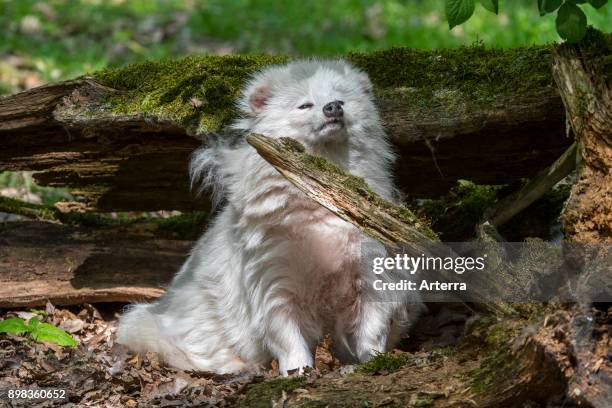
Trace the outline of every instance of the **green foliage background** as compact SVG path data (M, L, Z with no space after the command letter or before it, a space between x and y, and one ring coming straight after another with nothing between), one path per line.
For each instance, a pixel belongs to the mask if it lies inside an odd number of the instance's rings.
M308 0L93 0L0 0L0 95L49 81L69 78L106 67L147 59L174 58L188 54L259 53L306 55L330 55L352 51L363 51L398 46L421 48L441 48L468 45L481 40L487 46L506 47L544 43L558 40L553 15L540 17L536 2L529 0L503 1L497 16L477 4L475 14L465 23L449 31L445 16L445 0L340 0L330 1ZM609 4L598 10L585 7L589 23L602 30L609 31L612 26L612 8Z

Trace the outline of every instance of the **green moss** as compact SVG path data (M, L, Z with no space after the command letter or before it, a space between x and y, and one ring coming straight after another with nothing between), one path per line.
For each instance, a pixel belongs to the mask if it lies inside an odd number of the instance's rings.
M476 315L468 319L464 327L464 332L461 339L462 343L461 346L469 346L475 344L480 344L484 342L489 329L493 325L499 321L494 315Z
M314 170L318 170L334 177L342 183L347 188L355 192L381 210L399 219L405 223L413 226L429 238L435 241L439 240L435 232L429 227L429 223L424 219L419 217L406 207L401 205L394 205L381 197L371 189L364 179L347 173L341 168L322 157L303 152L303 146L301 150L296 151L301 153L299 157L308 167ZM295 151L295 146L290 147Z
M518 360L512 349L512 343L525 323L519 320L499 320L489 315L471 319L466 325L465 329L466 333L462 340L464 347L474 347L474 344L479 344L482 348L481 352L484 356L478 368L469 372L471 388L474 392L479 393L485 392L491 384L502 382L507 379L513 378L517 373L518 367Z
M497 349L491 351L481 362L479 367L469 373L471 380L471 390L479 394L487 391L488 387L495 383L500 383L507 379L513 378L517 373L517 360L510 347L505 343Z
M338 176L339 177L344 180L351 189L356 190L361 189L369 194L375 194L368 186L366 182L361 178L357 177L345 172L342 168L330 162L322 156L312 155L308 153L303 153L300 157L303 162L313 169Z
M327 408L331 407L338 406L337 404L328 402L329 401L313 400L305 400L307 401L302 401L290 404L291 408Z
M551 49L548 45L507 49L491 49L478 44L473 46L438 50L418 50L407 48L395 48L369 53L351 53L344 57L367 72L375 85L377 93L383 97L399 93L403 102L412 106L409 116L431 115L436 108L466 115L491 106L491 103L503 103L504 97L530 97L544 88L554 86L550 67L552 60ZM192 56L183 59L140 63L117 69L108 69L92 74L93 78L121 92L108 97L106 106L112 113L149 116L183 126L190 133L215 132L236 116L235 102L241 88L251 73L268 65L286 62L290 58L283 56ZM582 50L592 58L593 65L607 73L612 72L612 36L590 29L581 44ZM443 116L439 112L435 115L438 120Z
M20 215L30 218L47 221L58 221L66 224L83 226L88 227L112 227L132 224L143 219L143 217L122 218L124 217L113 218L108 215L98 213L86 212L75 212L63 213L53 206L42 205L29 203L14 199L5 197L0 197L0 211L8 213Z
M455 347L450 346L446 346L446 347L433 348L432 353L447 357L448 357L452 356L456 354L457 350Z
M410 359L407 354L382 353L378 353L368 361L357 366L355 371L362 373L367 373L372 374L385 371L390 372L397 371L408 363Z
M277 400L281 397L283 391L289 392L304 385L307 380L303 377L291 377L287 378L281 378L250 385L247 387L245 397L239 402L239 407L258 408L268 408L272 406L272 401Z
M209 214L205 212L195 212L191 213L187 213L167 218L156 218L152 220L157 224L159 232L171 234L174 237L189 240L196 240L201 236L207 224L209 218Z
M462 241L473 236L475 227L482 218L486 209L494 205L503 190L504 186L478 185L470 181L459 180L457 187L452 190L449 195L439 200L423 200L420 210L424 216L431 220L433 229L439 232L444 241Z
M393 88L408 94L404 102L414 104L414 115L427 114L428 110L439 106L448 107L453 110L478 110L505 96L527 96L545 87L554 86L550 68L552 58L549 46L526 47L511 49L488 49L481 45L451 49L431 50L416 50L408 48L394 48L367 54L350 54L347 58L366 71L379 91Z
M375 85L379 87L418 87L455 88L459 90L472 92L505 94L510 93L521 93L531 88L552 85L553 81L549 68L551 61L551 53L548 46L522 47L511 49L495 49L487 48L480 44L450 49L419 50L408 48L394 48L368 53L350 53L347 58L368 73Z
M430 220L433 229L438 232L443 240L449 242L458 242L473 238L475 226L481 221L486 211L494 206L497 201L513 191L517 190L521 186L483 185L478 185L470 181L460 180L457 186L446 196L438 200L425 200L421 201L415 211L420 215ZM557 220L570 191L570 185L561 185L556 187L536 201L508 222L499 228L499 233L508 241L521 241L528 237L550 238L551 227Z
M106 102L111 112L123 114L141 114L181 125L191 133L203 133L216 131L236 115L235 104L241 87L251 73L267 65L286 61L287 57L259 56L193 56L182 59L135 64L117 69L108 69L92 74L95 79L122 92L110 96Z
M427 114L432 107L443 106L453 110L479 109L504 96L527 95L553 84L550 68L551 54L548 46L511 49L488 49L481 45L444 50L416 50L408 48L396 48L370 53L351 53L344 57L368 73L380 94L399 92L405 94L404 103L414 104L413 115ZM250 74L268 65L286 62L290 57L277 56L192 56L184 59L134 64L118 69L108 69L92 74L93 78L121 92L108 97L107 106L111 112L123 114L141 114L181 125L191 133L214 132L236 116L235 101L241 88Z
M285 137L283 137L279 139L285 148L286 148L296 153L301 153L305 152L305 147L299 142L294 139Z
M26 217L35 218L43 220L56 220L58 211L53 207L29 203L16 199L5 197L0 197L0 211L11 214L21 215Z
M412 396L410 403L410 407L429 407L433 405L436 399L444 397L444 394L440 393L434 393L418 392Z
M58 221L66 224L83 226L88 227L111 227L130 224L141 220L143 217L123 218L112 218L107 215L97 213L87 212L82 213L76 212L63 213L56 208L52 206L29 203L14 199L5 197L0 197L0 211L4 212L47 221Z

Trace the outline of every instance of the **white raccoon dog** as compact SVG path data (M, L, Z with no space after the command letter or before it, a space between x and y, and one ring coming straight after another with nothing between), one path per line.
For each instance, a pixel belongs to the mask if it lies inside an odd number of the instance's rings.
M156 351L168 364L180 368L225 373L256 369L277 358L281 373L313 366L314 349L324 334L331 334L335 355L347 362L366 361L375 353L387 351L423 308L417 295L381 293L373 289L372 282L387 276L372 274L370 259L386 255L385 248L307 197L284 178L243 139L233 146L224 143L195 151L191 164L192 182L215 186L225 197L225 205L198 243L162 298L154 303L135 305L121 318L116 340L137 352ZM366 74L341 60L318 61L308 60L267 68L254 75L243 91L238 104L243 117L231 126L245 133L260 133L274 138L291 137L301 142L309 152L323 156L353 174L362 177L382 198L391 199L393 190L390 166L394 158L373 99L372 85ZM386 279L399 280L397 274Z

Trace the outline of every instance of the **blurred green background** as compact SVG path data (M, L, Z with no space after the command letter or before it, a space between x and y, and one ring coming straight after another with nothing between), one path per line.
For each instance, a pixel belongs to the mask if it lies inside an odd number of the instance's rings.
M364 51L394 46L429 48L453 47L482 41L486 46L505 47L545 43L559 40L554 28L554 15L539 16L535 0L501 0L499 16L488 12L478 5L474 16L465 24L450 31L444 18L444 0L176 0L0 0L0 95L52 81L65 79L103 68L146 59L173 58L187 54L268 53L282 53L298 55L330 55L351 51ZM583 4L589 23L607 32L612 26L612 6L608 5L599 10Z

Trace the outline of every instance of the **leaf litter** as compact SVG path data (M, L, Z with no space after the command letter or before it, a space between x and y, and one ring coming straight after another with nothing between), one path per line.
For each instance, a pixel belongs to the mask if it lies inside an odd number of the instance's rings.
M406 365L398 371L381 367L370 373L363 373L359 366L342 365L332 353L332 340L327 336L320 342L315 352L315 368L307 370L302 378L295 373L288 380L279 376L278 363L274 360L270 367L256 372L231 375L179 370L164 365L155 353L134 354L115 342L117 319L121 311L121 305L114 304L84 305L77 307L61 308L48 303L43 310L0 311L0 319L37 317L40 321L65 330L78 342L77 347L63 347L50 343L38 343L29 337L0 333L0 390L10 388L62 388L67 390L68 400L24 401L0 399L0 407L175 407L236 407L266 406L285 407L306 402L332 398L338 391L347 390L369 393L367 399L382 406L400 403L416 406L427 402L444 404L446 388L461 389L463 381L453 375L462 367L451 361L445 354L435 350L414 350L410 352L396 350L391 354L407 361ZM439 375L448 368L448 375ZM343 401L352 404L352 397ZM366 395L354 395L356 399ZM467 364L473 366L476 360Z

